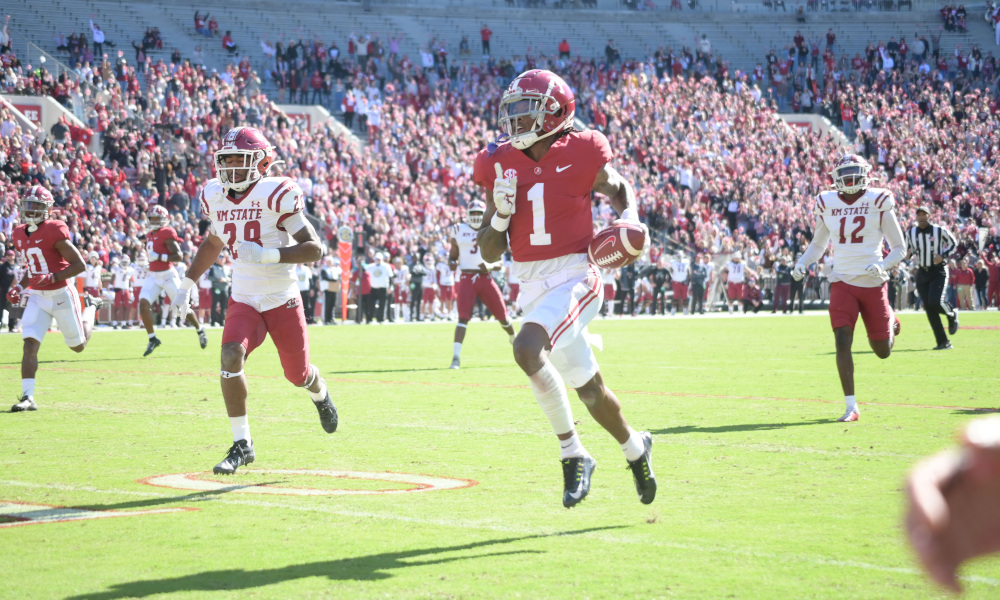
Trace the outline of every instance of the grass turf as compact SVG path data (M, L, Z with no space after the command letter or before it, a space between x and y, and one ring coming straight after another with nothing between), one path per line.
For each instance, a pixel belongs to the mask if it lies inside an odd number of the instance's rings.
M924 315L906 312L894 355L883 362L869 351L861 329L854 344L860 423L833 423L844 412L827 318L815 316L596 321L590 329L604 337L605 351L597 353L607 383L620 397L631 425L652 431L659 495L651 507L639 504L620 449L573 400L582 440L599 463L590 496L574 510L562 509L558 447L496 323L471 323L459 371L449 370L452 324L310 328L312 359L323 370L342 418L337 434L326 435L306 395L286 382L269 342L248 361L250 421L258 460L229 479L203 474L222 458L231 441L218 384L218 330L209 332L210 349L201 351L193 331L162 331L163 345L145 360L143 333L98 331L84 354L72 354L53 333L41 347L36 413L0 414L0 502L131 512L183 508L196 510L10 527L0 529L9 564L0 584L0 598L437 598L946 598L926 581L913 562L901 532L902 480L916 459L951 444L956 430L973 416L1000 406L997 349L1000 314L963 313L955 350L937 353ZM404 492L414 484L268 472L291 469L420 474L475 482L459 489ZM995 598L1000 590L1000 559L976 560L963 571L969 598ZM199 479L232 484L220 490L197 491L151 486L142 481L163 474L195 472ZM6 372L12 405L18 392L20 339L0 336L0 368ZM258 486L397 492L384 494L309 496L252 494Z

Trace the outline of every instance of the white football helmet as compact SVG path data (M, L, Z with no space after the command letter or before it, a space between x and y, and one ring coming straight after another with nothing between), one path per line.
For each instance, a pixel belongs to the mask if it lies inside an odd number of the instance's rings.
M842 157L830 174L833 179L834 185L839 193L852 194L864 191L869 185L869 175L871 171L871 166L864 157L854 154L849 154Z
M145 252L140 252L137 257L136 264L141 267L145 267L148 266L148 260L147 256Z
M466 209L466 221L470 227L477 230L481 227L485 211L485 205L482 201L474 200L469 203Z
M150 231L152 231L163 227L167 225L169 218L169 212L161 205L155 205L148 210L147 217Z
M122 268L127 268L130 266L131 260L129 256L125 254L122 254L119 260L119 263Z

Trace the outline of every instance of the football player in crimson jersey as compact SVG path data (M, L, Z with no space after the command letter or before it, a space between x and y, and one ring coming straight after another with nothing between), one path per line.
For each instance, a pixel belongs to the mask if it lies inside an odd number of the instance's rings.
M74 352L82 352L91 337L96 310L102 305L100 299L85 295L85 305L82 309L75 286L66 284L68 279L84 273L86 267L82 255L70 241L70 231L63 221L48 218L54 199L46 188L37 185L30 188L20 202L21 225L15 228L12 237L17 260L26 267L24 277L8 291L7 298L13 304L26 303L22 319L23 354L21 366L22 394L18 402L11 408L11 412L32 411L38 409L34 400L35 376L38 365L37 352L54 318L65 342Z
M598 268L588 262L587 251L593 236L591 191L605 195L624 221L638 222L635 194L630 184L609 164L613 156L607 140L599 131L573 131L575 97L566 82L552 72L532 69L516 77L503 94L497 117L504 135L476 156L473 179L485 192L486 210L478 238L484 261L497 262L510 245L515 272L521 280L520 303L526 316L514 343L514 359L529 378L534 393L560 441L564 486L563 505L570 508L587 496L596 462L583 446L575 431L565 383L573 387L596 421L622 445L642 503L652 503L657 487L650 460L652 437L648 432L637 432L628 425L615 394L606 387L591 348L587 326L602 305L603 286Z
M477 199L469 204L465 223L458 223L453 228L450 241L449 260L449 269L460 269L460 278L457 285L458 307L458 321L454 334L453 357L450 369L460 369L460 354L468 323L471 318L476 299L480 299L493 316L495 316L513 344L515 330L509 321L506 308L501 291L488 272L502 267L502 261L487 265L482 258L478 245L477 231L482 227L485 204Z
M326 432L333 433L338 426L338 416L327 387L316 366L310 363L306 321L294 265L315 262L322 257L322 248L316 233L303 214L302 191L292 178L266 176L272 161L273 148L259 131L252 128L239 127L230 130L224 138L222 148L215 153L216 178L206 184L200 195L202 213L212 222L181 284L176 303L182 314L189 309L189 296L197 281L214 263L227 245L233 257L232 292L225 318L221 354L221 388L232 429L234 442L225 459L213 468L216 474L232 474L239 467L253 462L255 457L247 414L247 382L243 370L246 359L269 335L276 347L286 379L296 386L306 388L319 413L321 424Z
M859 155L845 155L831 173L836 191L824 191L817 196L815 210L817 215L814 238L793 269L792 276L797 280L803 279L807 268L824 254L831 240L836 258L830 278L831 282L829 312L835 340L837 366L845 398L846 410L839 422L853 422L859 419L854 386L854 366L851 351L855 325L859 316L863 319L871 348L878 357L884 359L889 357L900 325L888 301L887 286L888 272L900 262L905 254L905 244L902 231L894 211L895 201L889 189L869 188L870 165ZM883 257L883 239L889 243L889 253Z
M147 257L149 261L148 274L140 292L139 301L140 318L149 337L144 357L152 353L161 343L154 330L154 319L152 311L152 303L157 301L162 293L166 294L172 305L175 304L181 279L172 263L181 262L183 258L179 243L181 239L173 228L168 226L169 214L163 206L157 205L151 207L147 216L150 228L146 242ZM208 343L206 333L194 312L189 312L186 319L196 330L201 348L205 349Z

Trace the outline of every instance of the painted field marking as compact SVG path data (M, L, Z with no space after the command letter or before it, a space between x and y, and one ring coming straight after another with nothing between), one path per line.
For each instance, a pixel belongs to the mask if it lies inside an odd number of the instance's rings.
M5 501L0 501L0 528L5 528L29 525L105 518L135 516L193 511L199 509L191 508L171 508L134 511L107 511L79 508Z
M454 515L447 518L440 518L394 514L384 508L376 511L348 509L334 504L325 503L316 505L248 498L242 499L220 495L204 498L205 501L231 505L327 514L348 518L368 518L389 521L395 521L446 528L471 529L521 535L556 535L560 530L550 527L527 527L520 525L462 518ZM583 535L617 547L632 543L643 547L651 546L726 556L738 555L753 559L785 564L805 564L809 565L847 567L877 572L922 576L922 571L916 568L885 565L855 561L846 561L815 555L758 551L752 547L728 546L690 542L649 539L649 535L635 535L592 532ZM13 480L2 480L3 484L33 488L45 488L69 491L75 490L101 494L150 496L155 494L130 490L102 489L86 486L25 482ZM958 578L963 581L976 582L1000 588L1000 579L973 575L963 575Z
M363 490L339 489L325 489L290 487L281 487L264 484L242 485L238 483L239 475L235 477L233 483L226 483L200 478L208 473L200 472L160 475L138 480L139 483L173 489L200 491L223 491L230 493L269 495L318 496L378 495L461 489L478 485L477 481L472 480L403 473L326 470L284 469L253 469L246 472L258 474L291 475L307 475L346 479L389 482L407 484L412 487L405 489Z

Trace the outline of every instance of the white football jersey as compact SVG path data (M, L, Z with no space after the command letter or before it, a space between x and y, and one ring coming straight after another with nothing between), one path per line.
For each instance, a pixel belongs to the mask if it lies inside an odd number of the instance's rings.
M136 264L133 265L132 272L132 286L135 288L141 288L143 285L149 273L148 263L143 266Z
M104 268L100 265L95 266L87 262L86 266L85 287L92 288L100 288L102 275Z
M394 276L394 286L399 289L405 288L409 277L409 267L405 264L401 264L396 270Z
M438 285L443 286L454 286L454 274L446 261L442 261L436 264L437 280Z
M678 283L683 283L687 281L689 277L689 264L685 261L679 260L675 260L670 262L670 272L672 281Z
M863 287L874 287L882 284L882 280L867 273L865 267L883 259L883 219L886 213L891 213L895 205L894 197L888 189L871 188L851 204L844 201L836 191L828 191L818 194L816 202L816 215L822 219L830 233L835 259L829 281L842 281Z
M127 290L131 288L132 273L132 267L123 267L119 265L114 265L111 270L112 276L112 287L115 289Z
M267 249L286 247L295 244L290 232L285 231L282 224L286 218L303 210L302 191L295 181L287 177L264 177L238 201L228 197L224 188L217 178L210 180L201 192L202 213L212 222L212 230L230 249L236 259L233 264L232 291L234 295L259 296L285 293L291 289L297 289L296 265L283 263L269 264L247 264L238 260L237 251L239 244L245 241L255 241Z
M745 265L742 261L740 262L730 261L726 266L728 273L728 283L743 283L745 279Z
M478 271L483 261L478 244L478 232L465 222L453 225L452 236L457 243L459 250L459 270L465 271L469 270Z

